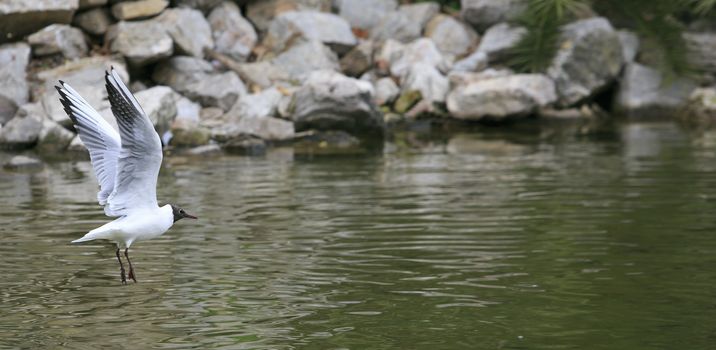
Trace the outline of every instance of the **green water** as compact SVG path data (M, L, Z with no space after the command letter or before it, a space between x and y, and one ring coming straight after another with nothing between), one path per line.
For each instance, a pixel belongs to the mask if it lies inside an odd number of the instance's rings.
M132 255L139 283L122 286L112 244L98 242L74 246L67 243L107 221L94 201L96 184L87 161L52 162L34 174L0 170L0 348L147 349L713 349L716 335L716 135L696 135L669 124L625 124L595 136L581 136L540 129L524 132L503 132L492 129L450 134L434 140L408 137L389 142L380 154L333 157L302 157L284 148L256 158L229 156L202 159L168 156L160 177L159 201L177 203L200 217L200 221L181 221L162 238L133 246Z

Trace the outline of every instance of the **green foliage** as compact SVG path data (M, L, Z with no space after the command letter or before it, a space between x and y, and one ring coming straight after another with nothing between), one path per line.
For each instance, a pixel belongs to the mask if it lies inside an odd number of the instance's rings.
M544 0L529 0L528 8L521 20L522 24L528 28L528 32L512 51L508 63L513 69L523 72L543 72L549 65L557 50L560 27L567 22L580 16L590 6L599 14L605 16L620 27L627 27L639 33L645 48L654 54L649 63L656 65L669 77L688 75L694 72L686 58L687 49L682 36L684 26L679 20L685 18L713 14L716 4L716 0Z

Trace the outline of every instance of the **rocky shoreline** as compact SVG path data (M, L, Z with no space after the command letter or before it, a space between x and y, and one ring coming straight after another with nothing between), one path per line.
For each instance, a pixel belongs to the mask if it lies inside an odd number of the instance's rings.
M633 32L617 28L607 19L592 12L562 27L558 52L544 73L522 74L506 68L507 54L528 30L515 22L527 5L525 0L462 0L460 12L442 8L438 3L389 0L278 0L250 1L188 0L145 0L121 2L109 0L38 0L0 4L0 148L13 150L36 149L41 155L84 151L84 146L74 132L53 87L59 79L68 82L108 120L114 124L104 88L104 70L113 65L135 93L166 145L200 154L224 150L252 154L274 144L293 144L341 151L384 137L391 129L425 119L454 120L469 123L512 121L528 118L588 119L604 113L640 117L660 115L694 115L703 120L716 120L716 91L713 87L716 68L716 33L689 29L683 36L690 48L689 59L704 73L700 79L665 79L658 69L648 64L650 52Z

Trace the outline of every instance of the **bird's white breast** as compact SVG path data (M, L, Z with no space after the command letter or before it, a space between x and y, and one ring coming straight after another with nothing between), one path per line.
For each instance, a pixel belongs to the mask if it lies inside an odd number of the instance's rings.
M166 205L162 207L152 208L139 208L134 210L125 217L118 221L115 227L118 236L118 240L122 240L129 243L138 241L151 239L160 236L170 228L173 224L173 215L171 205Z

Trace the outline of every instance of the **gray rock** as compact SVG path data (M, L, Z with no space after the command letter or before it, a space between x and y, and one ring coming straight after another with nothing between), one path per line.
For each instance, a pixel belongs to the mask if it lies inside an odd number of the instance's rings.
M493 78L513 76L515 72L509 69L499 69L487 68L487 69L477 72L458 71L452 70L448 75L448 79L453 87L460 85L465 85L471 83Z
M172 125L184 125L189 126L198 125L200 120L200 115L202 107L198 104L178 94L176 94L177 99L176 103L176 107L177 113Z
M239 73L240 77L248 84L257 86L262 89L268 88L273 86L282 85L291 80L291 78L288 73L278 66L274 65L271 61L261 61L259 62L245 63L238 65Z
M345 52L351 47L357 45L357 40L353 34L347 21L337 15L315 11L290 11L279 14L270 24L268 30L264 43L267 47L276 52L281 52L294 40L299 37L311 40L315 40L337 48L339 52Z
M226 137L233 138L239 135L249 135L258 137L265 140L285 140L293 138L295 132L293 123L289 121L274 117L277 113L277 108L282 96L282 94L276 89L268 89L259 93L247 95L244 95L224 117L226 123L220 128L219 132L226 132ZM211 133L215 135L216 131Z
M216 72L209 63L198 58L187 56L176 56L165 62L160 63L154 70L151 78L157 83L169 86L176 91L192 100L197 102L204 106L211 106L218 107L224 110L229 110L239 97L247 92L243 83L235 73L231 71L222 73Z
M221 147L217 144L208 144L192 148L186 151L186 154L194 156L205 156L218 155L222 153Z
M393 76L402 77L410 66L417 63L423 63L435 67L441 72L445 72L449 70L450 65L443 56L433 41L427 37L416 40L390 55L390 72Z
M683 35L687 48L687 57L689 61L695 68L711 74L716 74L716 32L686 32Z
M694 90L689 97L683 112L680 113L682 118L692 122L698 122L707 126L711 126L716 120L716 88L712 87L705 88L698 88Z
M400 92L400 89L393 79L388 77L386 77L377 80L375 84L375 98L374 98L376 105L381 106L389 104L393 102L398 96Z
M0 124L3 124L13 117L18 107L27 102L29 97L28 84L26 78L26 71L30 58L31 49L27 44L21 43L15 44L8 44L0 46L0 86L3 86L0 90Z
M390 74L391 64L398 60L402 55L405 49L405 45L395 40L388 39L381 45L379 50L375 53L374 58L375 63L376 67L376 73L382 75L386 75Z
M328 69L337 71L340 68L337 55L319 41L312 40L308 41L303 41L293 45L287 50L276 57L270 63L286 72L291 79L297 79L310 72L318 70Z
M422 3L409 4L401 5L398 10L403 13L413 22L418 24L422 32L429 21L436 15L440 13L440 4L433 2L420 2Z
M618 35L606 19L598 17L575 21L563 27L558 51L547 71L547 75L554 80L559 98L559 105L564 106L573 105L593 95L612 82L618 75L623 64L623 56Z
M449 80L439 72L434 66L423 63L417 63L410 66L405 74L401 79L401 89L403 92L416 90L421 92L422 99L431 103L440 103L444 102L449 89Z
M378 25L385 15L394 11L398 8L398 4L397 0L341 0L337 2L338 14L347 20L352 28L356 28L367 31L371 30Z
M0 1L0 43L17 40L28 34L32 33L53 23L61 23L66 24L70 23L73 15L79 6L78 0L35 0L31 1L13 0L8 1Z
M625 68L616 97L615 110L633 117L662 116L671 114L685 105L689 96L696 87L694 82L687 79L681 78L665 83L661 74L658 70L636 63L629 63Z
M87 153L87 156L89 156L88 152L86 147L80 138L79 135L75 135L75 136L70 143L67 148L67 151L71 152L80 153Z
M413 21L406 13L399 11L393 11L384 15L377 25L370 30L370 38L378 42L393 39L405 43L413 41L421 36L422 28L420 27L420 23Z
M456 58L467 54L476 44L479 37L477 33L469 26L460 22L451 16L445 15L437 15L430 20L425 29L425 36L433 40L435 44L440 51L448 60L452 61Z
M146 18L155 16L159 14L168 6L169 2L166 0L140 0L136 1L118 2L112 6L112 15L119 20L132 20Z
M159 135L162 135L171 128L170 127L177 115L177 101L180 97L171 87L160 85L135 93L135 96L144 111L152 122Z
M482 80L455 87L447 96L447 107L452 116L460 119L473 120L478 120L486 118L495 119L502 119L509 117L525 116L535 112L537 108L549 105L557 100L554 83L551 79L541 74L518 74L510 76Z
M173 40L179 54L183 54L198 57L204 57L204 49L214 47L211 28L208 22L200 11L188 8L173 8L164 11L157 19L164 27Z
M236 4L227 1L222 3L212 10L208 17L208 21L211 27L216 51L224 54L240 62L246 61L250 55L252 50L258 39L257 34L252 24L242 16L240 10Z
M17 155L12 157L9 161L4 164L4 168L12 170L37 170L42 169L44 165L40 160L21 155Z
M0 147L8 149L18 149L29 148L35 146L38 140L43 127L42 121L30 116L25 116L17 115L7 123L0 130Z
M373 63L373 51L374 44L372 41L366 40L357 45L344 56L340 59L340 69L345 75L356 77L361 75L372 67Z
M93 35L104 35L113 22L108 9L104 8L95 8L78 14L74 17L73 24L79 27L86 32Z
M57 154L67 149L72 140L76 135L63 127L59 124L49 119L44 119L42 122L42 127L38 137L36 148L38 152L50 154Z
M132 65L139 66L143 66L157 61L172 55L174 43L169 35L164 29L161 24L153 20L146 20L144 21L120 22L110 28L108 32L108 36L111 42L110 47L113 52L117 52L124 56Z
M69 59L83 57L87 55L88 49L84 36L81 30L64 24L53 24L29 36L27 40L31 47L35 56L42 56L60 53L65 57Z
M480 71L488 67L489 60L486 53L478 50L477 50L470 54L469 56L458 61L451 67L451 72L475 72Z
M37 74L38 85L32 94L38 97L48 117L52 120L66 126L71 124L59 101L59 97L54 87L60 79L69 84L91 105L110 121L110 124L117 125L109 109L104 77L104 72L113 66L125 82L129 81L129 76L123 63L112 59L109 57L95 56L68 62L53 69L42 71Z
M482 37L479 45L476 51L483 52L487 55L490 62L495 62L504 59L506 55L522 38L527 33L527 29L519 26L515 26L505 23L499 23L489 28Z
M473 26L481 32L493 25L501 22L517 20L527 9L528 0L461 0L461 15L462 19Z
M246 15L260 32L266 32L272 19L281 13L291 11L299 11L312 10L326 12L331 11L331 0L263 0L259 1L252 1L247 4L247 10Z
M377 107L373 101L373 88L369 83L347 77L333 71L319 71L311 73L303 83L303 85L294 95L293 103L295 107L292 119L294 120L297 131L312 129L329 130L335 129L348 131L352 133L377 134L383 135L383 119Z
M173 3L176 7L187 7L197 9L205 13L212 11L215 7L220 5L223 0L174 0Z
M79 0L79 9L82 10L93 8L105 5L107 4L108 0Z
M620 30L616 32L618 34L622 49L623 59L625 63L630 63L634 61L639 50L640 45L640 41L638 36L633 32L626 30Z

